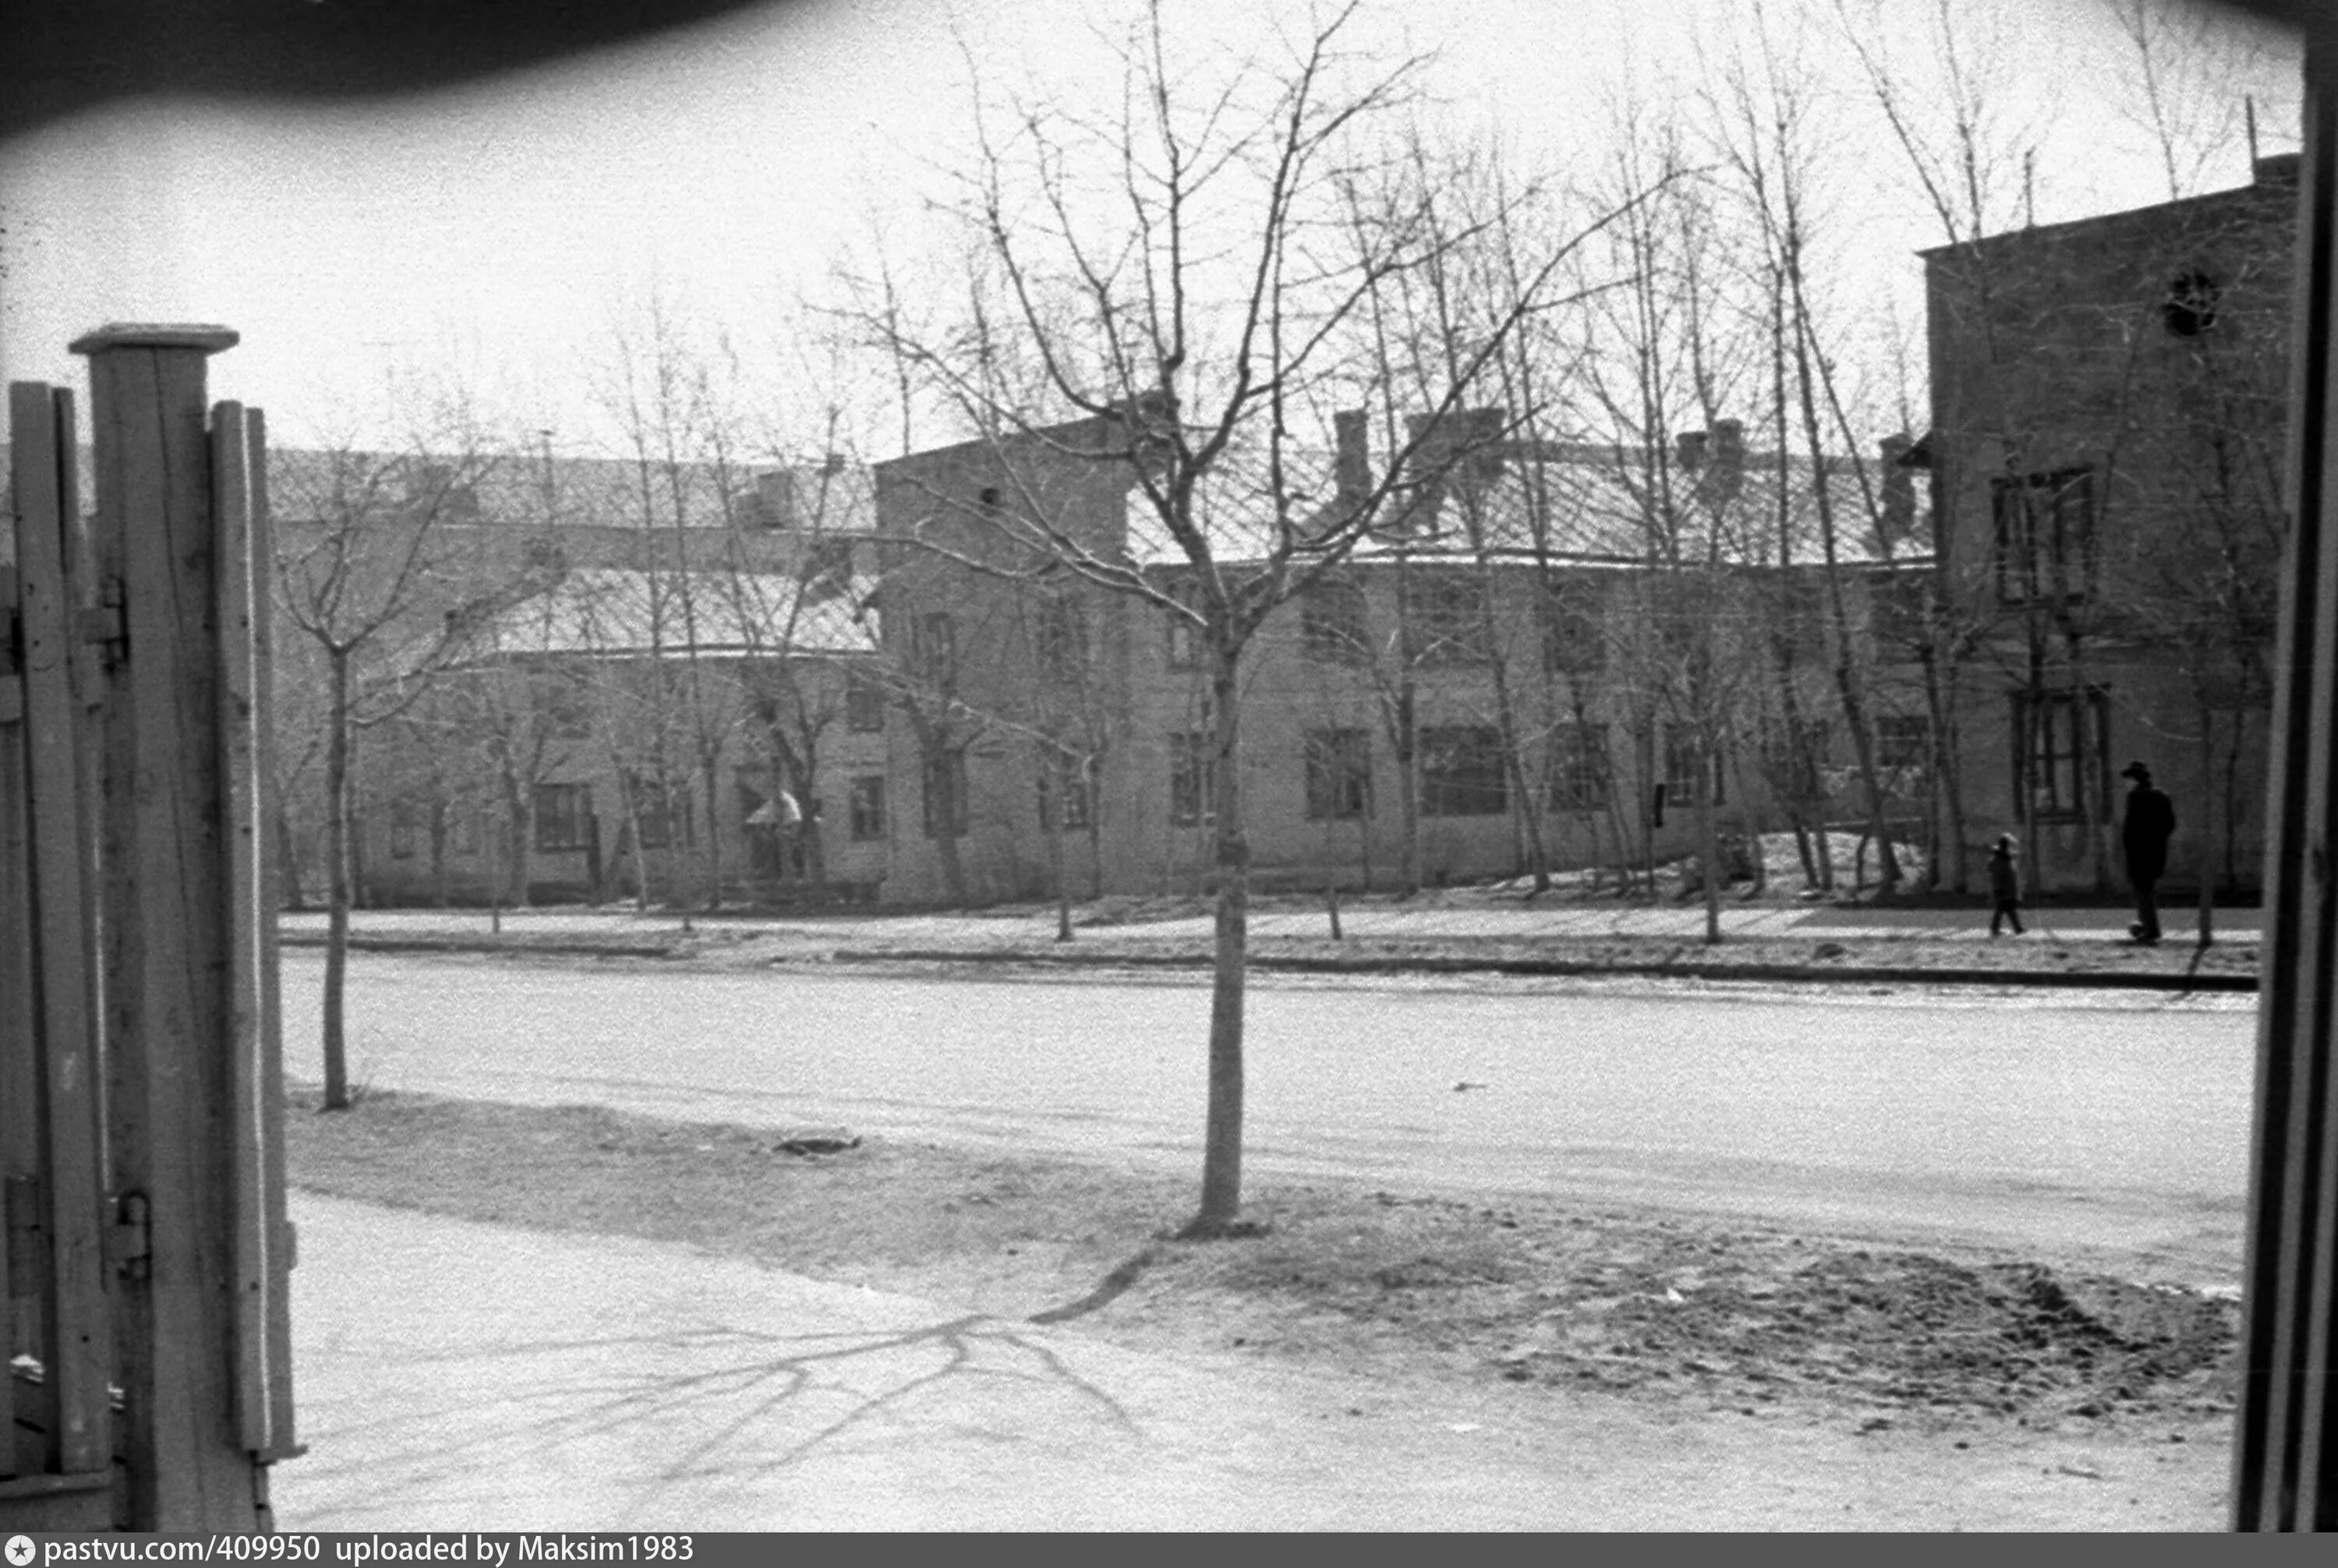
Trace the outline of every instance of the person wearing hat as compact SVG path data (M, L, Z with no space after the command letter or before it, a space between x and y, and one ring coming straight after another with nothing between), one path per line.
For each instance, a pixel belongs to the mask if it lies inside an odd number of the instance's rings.
M2121 776L2135 784L2127 799L2122 838L2127 872L2137 899L2137 921L2130 928L2130 936L2141 943L2156 943L2161 936L2155 886L2166 869L2167 843L2177 825L2169 798L2152 785L2149 769L2137 760L2122 770Z

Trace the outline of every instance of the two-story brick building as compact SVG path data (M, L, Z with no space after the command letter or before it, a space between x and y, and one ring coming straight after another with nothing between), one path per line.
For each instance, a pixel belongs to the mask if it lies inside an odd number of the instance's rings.
M2283 513L2279 500L2296 203L2294 156L2262 160L2252 185L2125 212L2022 230L1926 252L1933 426L1915 455L1931 468L1944 631L1939 655L1952 667L1957 701L1953 749L1968 843L2011 831L2027 841L2029 866L2049 887L2118 886L2118 770L2140 759L2175 799L2180 824L2167 880L2247 887L2257 882L2270 653Z

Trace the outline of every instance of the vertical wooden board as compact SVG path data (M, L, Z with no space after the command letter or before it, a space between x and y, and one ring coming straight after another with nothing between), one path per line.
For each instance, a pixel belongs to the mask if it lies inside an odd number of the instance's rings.
M17 596L15 569L0 565L0 1481L19 1474L15 1377L8 1367L15 1356L34 1349L19 1323L19 1283L10 1267L12 1218L5 1198L11 1184L29 1181L37 1169L33 989L35 975L31 964L30 845L24 820L24 760L21 719L22 683L14 656Z
M233 1133L229 1058L221 1044L227 1011L224 865L218 747L216 617L203 353L198 344L145 337L102 342L88 348L101 452L112 451L101 473L98 557L119 565L127 654L109 700L108 850L124 857L109 863L103 916L113 938L107 1041L128 1063L115 1122L137 1132L115 1149L120 1191L144 1195L152 1220L143 1277L123 1281L123 1378L131 1406L129 1516L134 1529L250 1529L255 1517L251 1465L236 1422ZM122 751L132 759L125 790L112 770Z
M260 1052L265 1214L273 1245L271 1262L275 1280L264 1334L271 1373L270 1446L261 1457L289 1456L299 1452L293 1396L290 1275L297 1261L297 1245L286 1205L285 1094L277 917L281 897L283 868L278 859L276 775L275 691L273 656L275 548L268 486L268 451L264 410L246 409L250 509L249 534L253 623L252 645L260 862Z
M219 694L218 740L222 797L227 970L224 1049L228 1054L232 1152L236 1390L238 1426L246 1450L263 1455L275 1447L270 1423L275 1406L267 1329L279 1276L273 1255L281 1240L271 1232L268 1212L261 949L263 826L260 808L255 622L267 602L253 584L248 438L242 407L230 400L213 406L210 432Z
M54 1409L48 1464L67 1473L103 1469L111 1463L107 1389L112 1348L103 1275L103 1178L99 1167L96 1022L89 1013L84 832L79 760L82 705L74 677L78 592L67 572L66 544L72 522L61 511L74 454L58 425L59 406L44 386L11 387L12 458L18 517L19 605L25 671L29 827L33 845L34 966L38 975L41 1044L37 1058L44 1125L42 1171L51 1267L44 1303L50 1356L45 1376Z

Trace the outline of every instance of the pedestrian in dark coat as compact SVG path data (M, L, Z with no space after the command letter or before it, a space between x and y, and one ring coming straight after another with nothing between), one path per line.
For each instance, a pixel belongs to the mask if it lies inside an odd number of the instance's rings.
M2010 834L1999 836L1988 867L1994 906L1989 934L1993 937L2001 935L2000 923L2009 919L2013 934L2018 936L2025 933L2018 910L2020 889L2014 839Z
M2170 798L2152 786L2149 769L2140 760L2130 762L2121 774L2135 784L2127 799L2122 838L2127 872L2137 900L2137 921L2130 927L2130 936L2139 942L2156 943L2162 936L2155 887L2166 870L2167 842L2177 826Z

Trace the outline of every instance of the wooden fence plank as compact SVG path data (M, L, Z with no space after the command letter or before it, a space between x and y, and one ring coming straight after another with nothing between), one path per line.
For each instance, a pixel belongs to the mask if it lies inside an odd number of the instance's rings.
M266 425L262 409L246 409L250 509L250 592L256 609L252 634L257 793L255 806L260 844L259 968L264 1218L274 1249L271 1259L274 1284L264 1329L266 1352L271 1368L269 1448L260 1451L263 1459L299 1454L293 1396L290 1274L297 1260L295 1235L287 1211L284 1079L277 916L283 893L276 824L279 820L274 729L273 595L275 549L269 495Z
M80 594L69 546L79 522L64 509L75 494L69 474L74 458L70 400L44 386L20 384L10 387L13 472L16 491L30 829L34 848L34 956L42 1040L38 1061L44 1125L42 1193L50 1258L44 1308L50 1357L44 1370L54 1403L47 1468L66 1474L104 1469L111 1465L107 1388L112 1354L103 1275L103 1191L97 1129L95 1017L85 910L88 852L81 799L83 702L75 677Z
M288 1370L270 1356L270 1329L285 1281L279 1251L285 1242L270 1214L264 936L274 916L267 883L264 756L257 728L265 705L257 640L269 604L264 577L255 578L250 441L243 407L231 400L213 406L211 427L220 691L220 759L225 825L229 985L225 1047L230 1056L234 1172L237 1414L244 1447L258 1455L273 1455L283 1444L273 1425L280 1404L276 1385Z

